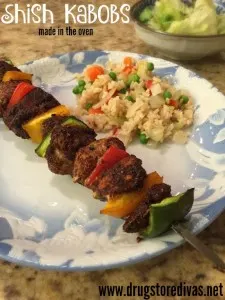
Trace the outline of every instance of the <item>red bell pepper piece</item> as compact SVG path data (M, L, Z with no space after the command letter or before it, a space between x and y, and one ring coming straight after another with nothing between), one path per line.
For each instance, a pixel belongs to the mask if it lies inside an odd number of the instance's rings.
M105 153L102 157L98 163L96 167L88 178L86 182L87 185L91 185L100 174L104 171L111 168L118 162L129 155L126 151L120 149L114 146L111 146Z
M178 102L176 100L170 99L169 101L169 105L172 106L174 106L176 109L178 106Z
M7 108L9 108L16 104L20 102L24 97L25 96L35 88L34 86L30 84L25 82L20 82L22 83L18 84L14 91L10 100L8 104Z
M152 87L153 81L154 80L146 80L145 85L146 89L150 89Z

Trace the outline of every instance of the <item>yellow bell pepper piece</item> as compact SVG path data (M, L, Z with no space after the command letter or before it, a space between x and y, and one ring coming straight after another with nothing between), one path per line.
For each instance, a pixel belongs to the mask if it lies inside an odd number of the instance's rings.
M32 81L32 76L33 76L32 74L16 71L7 71L4 75L2 80L3 82L7 82L11 80L21 80L21 81L25 80Z
M27 123L22 126L23 128L28 134L34 143L39 143L41 142L43 138L42 131L42 125L45 120L50 118L53 114L55 115L66 116L70 115L70 111L69 110L66 106L62 105L60 105L38 116L31 120Z
M148 189L152 187L153 185L162 183L163 181L163 177L160 177L158 173L157 172L153 172L153 173L148 174L145 180L143 188L139 190L134 192L117 195L108 199L108 201L106 205L99 213L103 214L118 218L122 218L127 216L134 211L137 207L144 199L147 193Z

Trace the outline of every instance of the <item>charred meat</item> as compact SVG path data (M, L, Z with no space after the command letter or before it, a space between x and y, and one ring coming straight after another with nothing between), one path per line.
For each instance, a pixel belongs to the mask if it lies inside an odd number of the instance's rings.
M125 146L124 145L119 139L114 137L109 137L111 138L106 138L95 141L90 144L89 145L78 150L75 157L73 172L73 178L74 182L80 182L78 183L84 184L85 181L90 175L95 168L99 160L104 154L111 146L114 146L123 150L125 150Z
M96 134L92 129L83 127L73 126L57 126L53 129L51 137L51 145L63 152L66 157L70 160L74 160L75 159L75 155L78 149L85 146L89 144L95 140Z
M59 102L51 95L39 88L35 88L23 98L23 100L6 110L3 115L3 119L8 128L14 132L18 136L27 140L29 137L25 130L21 126L33 118L59 105Z
M164 183L160 184L158 184L153 186L153 187L149 189L147 196L149 203L150 204L159 203L164 199L168 197L171 197L171 186L168 185Z
M49 119L45 120L42 125L42 132L44 137L49 133L57 126L61 125L64 120L66 120L67 116L52 115Z
M133 191L143 187L144 180L146 177L146 172L142 166L142 161L133 155L129 155L129 156L121 160L117 163L114 166L98 176L91 187L92 190L98 195L104 197L108 196L112 196L116 194L124 193Z
M171 197L171 187L168 185L163 183L161 184L155 185L151 188L150 188L144 201L140 203L138 207L136 209L131 215L127 217L125 222L123 226L124 231L128 233L134 233L139 232L144 229L149 225L150 211L150 205L155 203L159 203L163 200L168 197Z
M3 78L5 73L8 71L20 71L19 69L3 60L1 60L0 63L0 80L1 82Z
M67 174L72 176L73 167L75 155L79 148L83 147L94 141L96 136L95 132L91 129L83 127L75 126L65 126L59 125L61 126L55 126L51 134L51 141L46 153L46 157L48 164L49 168L52 172L56 174L67 175Z
M66 158L64 154L59 150L51 145L50 145L47 150L46 155L47 162L48 164L49 170L55 174L64 175L72 175L73 165L73 161Z
M3 113L6 109L9 102L12 96L14 91L18 84L19 84L23 81L11 81L7 82L0 82L0 117L1 117Z

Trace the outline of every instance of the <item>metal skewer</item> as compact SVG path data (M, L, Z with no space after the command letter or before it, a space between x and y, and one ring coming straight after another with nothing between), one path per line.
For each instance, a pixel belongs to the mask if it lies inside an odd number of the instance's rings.
M178 234L183 237L185 241L186 241L190 244L196 249L203 255L213 262L213 263L218 269L225 270L225 263L215 252L200 241L200 239L199 239L187 229L185 225L180 223L176 223L178 224L173 224L171 228Z

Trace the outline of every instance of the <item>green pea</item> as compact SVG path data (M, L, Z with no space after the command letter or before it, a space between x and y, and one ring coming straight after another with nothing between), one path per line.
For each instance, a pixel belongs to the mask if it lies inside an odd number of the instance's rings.
M135 99L131 96L127 96L126 99L131 102L134 103L135 101Z
M87 103L85 107L86 110L90 110L88 109L92 108L93 104L91 103Z
M147 66L148 70L149 71L153 71L154 69L154 64L150 62L150 64L149 62Z
M122 94L126 94L127 90L128 89L124 88L120 90L119 93Z
M79 80L78 82L78 86L85 86L86 84L87 83L83 80Z
M143 144L147 144L149 140L149 138L147 138L147 136L143 133L141 133L139 137L141 143Z
M129 85L133 82L135 82L139 83L140 82L140 78L138 74L131 74L128 78L127 84Z
M112 80L116 81L117 79L117 74L114 72L110 72L109 75Z
M180 103L183 104L187 104L189 101L189 97L184 95L182 95L179 99Z
M82 94L82 93L84 90L84 86L79 86L79 85L75 87L74 86L73 93L76 94Z
M165 91L163 95L164 99L169 99L173 96L172 95L169 91Z

